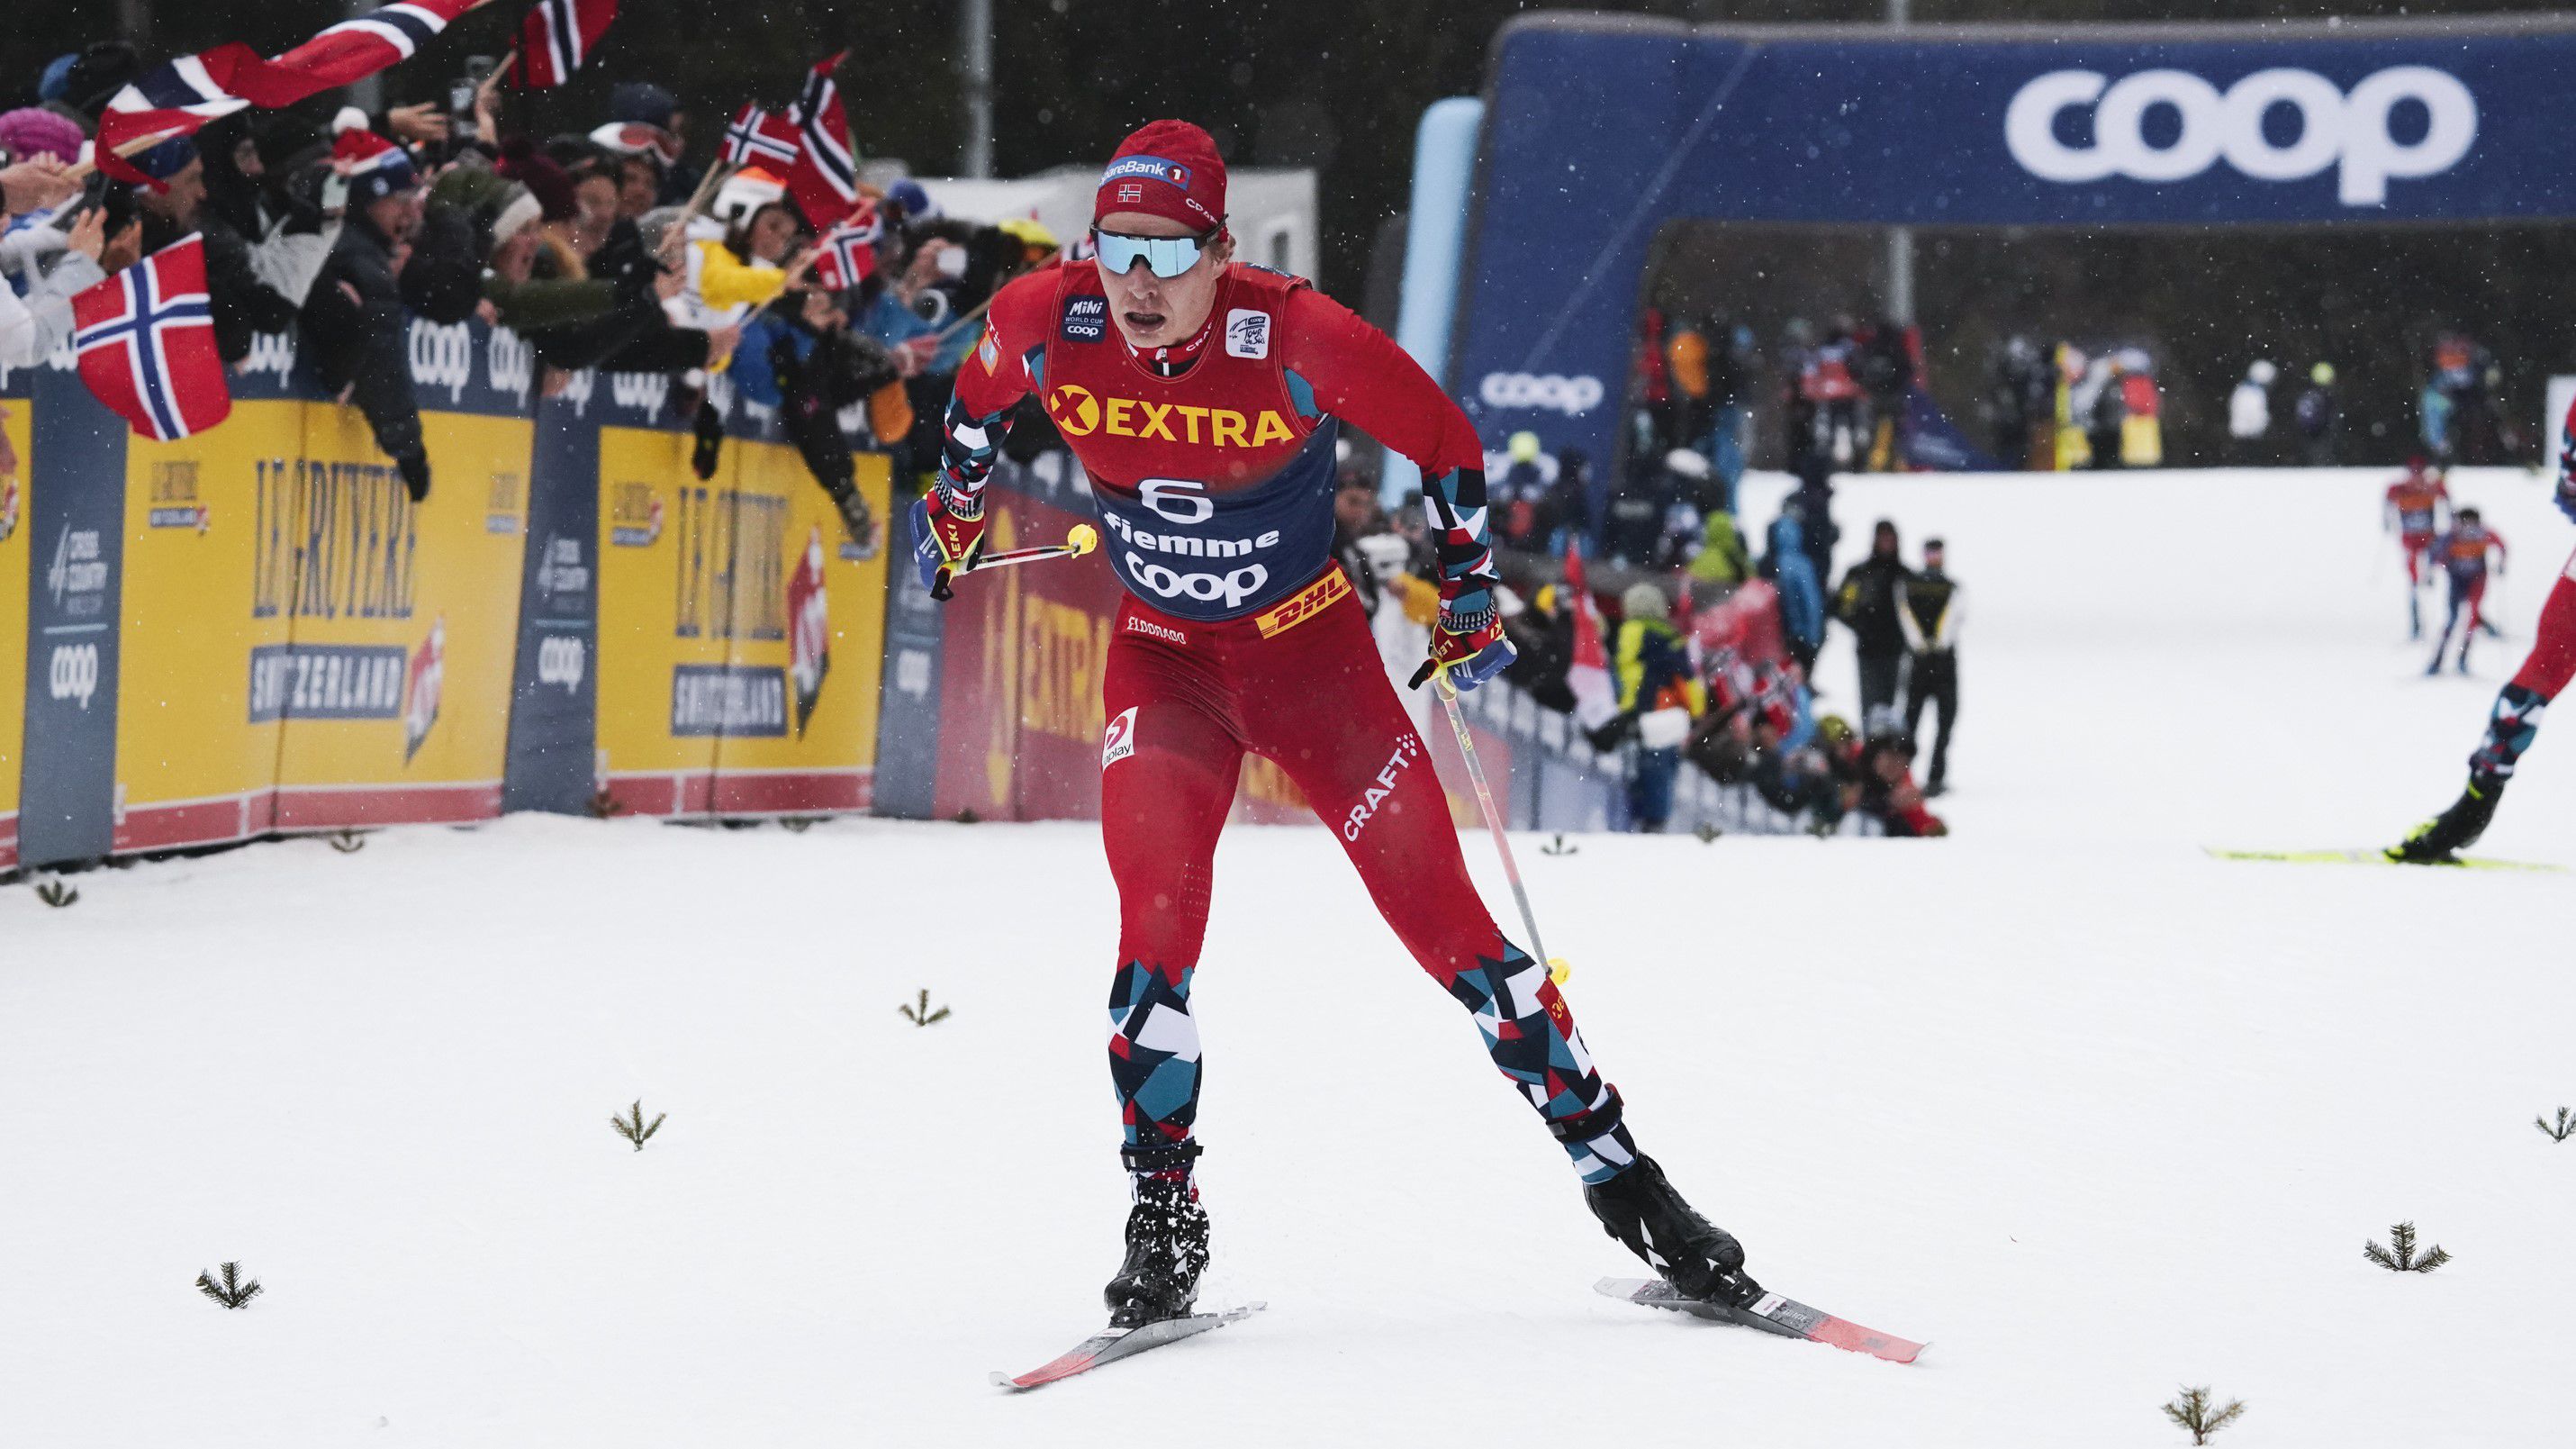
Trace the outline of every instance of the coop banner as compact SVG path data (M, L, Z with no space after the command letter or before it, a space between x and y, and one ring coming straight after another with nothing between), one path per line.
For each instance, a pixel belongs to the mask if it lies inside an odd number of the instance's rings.
M97 402L71 369L68 350L23 375L30 420L10 425L10 438L29 443L20 467L25 486L8 542L0 544L0 578L19 577L11 623L23 650L23 725L17 763L17 846L21 864L31 866L97 859L110 853L116 795L116 743L119 700L119 599L124 580L123 485L127 427Z
M1518 429L1608 457L1625 388L1643 272L1657 232L1672 219L1934 226L2339 225L2563 219L2576 214L2576 19L2563 15L2321 24L1763 29L1556 16L1515 22L1496 45L1451 384L1491 447Z
M578 412L596 425L595 526L597 573L596 763L603 808L657 815L795 815L866 809L871 797L878 732L878 685L885 631L884 538L855 543L797 451L779 441L773 418L718 386L712 399L726 426L710 477L698 476L688 418L671 406L668 378L604 375L576 380ZM883 456L860 455L857 482L879 521L886 517L889 472Z
M542 400L536 407L502 808L580 814L598 794L594 733L597 695L597 582L600 545L598 431L584 421L582 402L562 396Z

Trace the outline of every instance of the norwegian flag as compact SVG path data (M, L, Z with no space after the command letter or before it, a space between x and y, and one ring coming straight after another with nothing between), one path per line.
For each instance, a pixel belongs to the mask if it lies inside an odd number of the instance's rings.
M616 16L618 0L536 0L522 21L515 81L520 89L543 90L560 85L583 65Z
M99 166L110 175L139 185L149 182L122 154L172 137L193 134L214 119L251 106L282 108L322 91L349 84L409 58L459 16L485 0L405 0L326 28L305 44L268 60L246 45L233 43L168 62L117 92L100 118L95 147Z
M746 103L728 127L722 143L722 159L731 164L775 163L773 168L782 172L792 169L800 149L793 124L787 117L770 111L756 103Z
M825 557L820 526L811 529L807 546L788 585L787 604L791 630L791 673L796 692L798 737L802 738L815 708L828 670L831 626L825 579Z
M419 649L413 652L408 662L403 713L406 766L416 756L438 718L443 690L444 658L444 615L440 615Z
M1569 536L1565 564L1567 590L1574 619L1572 660L1565 681L1575 700L1575 717L1585 730L1597 729L1618 714L1603 636L1602 621L1587 582L1579 542Z
M848 123L832 73L847 53L839 53L814 67L791 115L799 149L789 176L789 191L809 221L848 215L858 200L856 164L849 139Z
M125 419L137 434L165 441L187 437L223 422L232 405L213 333L201 236L194 234L74 296L72 303L75 324L74 343L81 378L102 403Z
M814 273L825 289L839 292L856 286L873 273L877 264L877 247L883 231L874 198L863 199L847 220L831 228L819 241Z

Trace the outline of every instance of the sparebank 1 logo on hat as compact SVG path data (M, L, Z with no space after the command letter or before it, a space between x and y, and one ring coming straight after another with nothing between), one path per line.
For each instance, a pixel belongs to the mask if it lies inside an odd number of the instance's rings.
M2029 172L2051 182L2079 185L2117 176L2148 183L2178 182L2199 176L2222 158L2240 174L2262 181L2294 182L2336 167L2339 199L2348 206L2383 206L2390 180L2438 176L2465 158L2477 135L2478 107L2468 87L2451 74L2429 66L2388 67L2365 77L2347 94L2326 77L2303 69L2276 67L2245 75L2223 91L2203 77L2179 69L2149 69L2114 80L2096 71L2064 70L2042 74L2022 86L2007 107L2003 129L2010 154ZM2058 129L2062 113L2090 109L2091 144L2072 144ZM2422 113L2421 135L2400 141L2392 121L2400 106L2410 103ZM2147 115L2160 108L2175 114L2168 141L2150 141ZM2297 117L2294 135L2266 125L2278 108Z
M1122 157L1109 165L1102 178L1102 184L1131 177L1140 177L1162 180L1184 190L1189 187L1190 173L1188 166L1163 158L1145 155Z

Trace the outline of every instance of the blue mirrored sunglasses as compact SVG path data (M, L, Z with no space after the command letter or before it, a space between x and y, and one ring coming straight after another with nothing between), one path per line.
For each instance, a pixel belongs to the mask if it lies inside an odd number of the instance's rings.
M1090 232L1099 258L1108 271L1123 275L1141 258L1156 277L1167 279L1177 277L1195 265L1206 246L1212 243L1223 228L1219 227L1194 236L1172 237L1141 237L1106 231L1095 226Z

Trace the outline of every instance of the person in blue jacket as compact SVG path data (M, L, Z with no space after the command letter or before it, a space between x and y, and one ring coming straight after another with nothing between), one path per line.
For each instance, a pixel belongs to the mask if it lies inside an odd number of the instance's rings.
M1784 504L1781 512L1769 528L1763 570L1779 589L1782 620L1788 644L1803 673L1811 670L1824 636L1824 613L1822 585L1806 547L1804 508L1794 499Z

